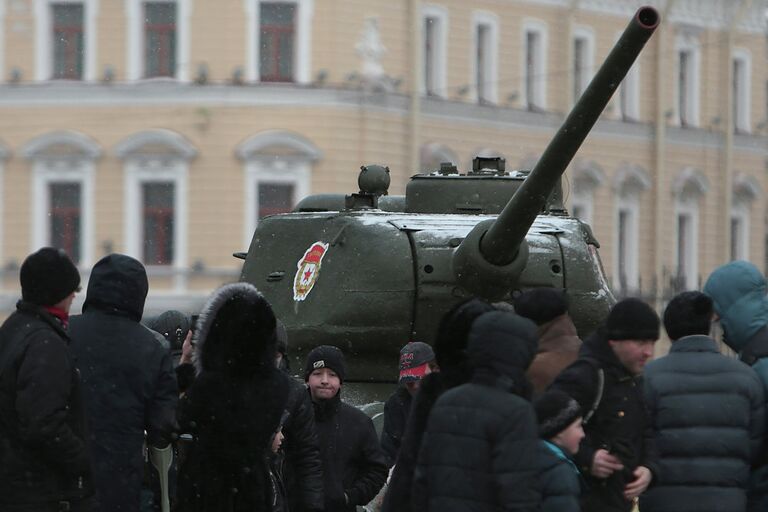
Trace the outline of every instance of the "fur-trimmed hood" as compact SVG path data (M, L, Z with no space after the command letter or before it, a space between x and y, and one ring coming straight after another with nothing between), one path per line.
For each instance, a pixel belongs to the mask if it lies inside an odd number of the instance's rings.
M208 372L225 372L237 375L251 375L260 370L275 368L276 338L276 320L270 304L254 286L248 283L233 283L225 285L214 291L201 311L198 321L198 328L193 339L195 347L194 360L197 373Z

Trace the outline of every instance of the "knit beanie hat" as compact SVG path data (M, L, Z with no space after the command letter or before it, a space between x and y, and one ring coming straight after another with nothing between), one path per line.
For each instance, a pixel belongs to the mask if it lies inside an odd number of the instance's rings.
M185 339L190 329L190 320L188 316L176 310L170 310L164 312L147 322L147 327L161 334L168 343L170 350L181 350Z
M712 299L700 291L689 291L678 294L670 301L664 312L664 325L669 337L673 341L689 335L708 335L711 328L711 322L714 311Z
M606 339L618 341L623 340L658 340L660 333L660 320L657 314L648 304L637 298L627 298L615 304L609 313L605 323L605 333Z
M80 282L80 275L75 265L63 250L49 247L45 247L29 255L24 261L20 269L20 281L23 301L42 306L51 306L59 302L78 289Z
M342 384L346 374L346 370L344 356L341 350L334 346L326 345L322 345L315 348L308 354L305 366L304 378L306 383L312 371L317 369L328 368L337 374Z
M533 405L537 416L539 427L539 437L545 439L550 439L564 430L582 415L581 408L577 401L565 393L559 390L551 390L542 394L534 401Z
M422 342L410 342L403 347L400 352L399 367L399 383L419 380L425 376L428 368L429 364L435 360L435 355L431 346Z
M533 321L539 326L552 320L553 319L566 313L568 309L567 299L562 289L549 288L543 287L529 290L522 293L514 300L514 307L516 313Z

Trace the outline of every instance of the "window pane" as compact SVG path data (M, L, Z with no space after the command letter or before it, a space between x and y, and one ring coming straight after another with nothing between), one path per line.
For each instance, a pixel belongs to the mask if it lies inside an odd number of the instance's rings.
M678 277L682 278L683 284L688 271L687 267L689 246L689 218L685 215L679 215L677 225L678 230L677 251L677 271Z
M49 238L51 246L63 249L75 263L79 263L81 256L81 185L77 183L50 183L49 188L49 216L50 220L49 229Z
M425 90L427 94L435 94L434 86L435 87L434 81L435 61L436 29L437 19L427 17L425 20L424 32L425 36L424 59L424 70Z
M144 246L143 247L144 263L150 265L169 265L173 262L174 250L174 183L143 183L142 190L143 225L144 230L143 235Z
M573 77L574 81L573 86L574 101L577 101L580 97L583 91L583 87L585 79L586 53L586 41L582 38L576 38L574 41L574 61L573 65L574 69L574 73Z
M489 33L489 27L485 25L477 25L477 44L476 67L476 79L478 100L482 102L488 100L488 73Z
M161 3L145 3L145 77L152 77L167 76L171 77L175 75L176 61L176 2L163 2Z
M680 124L685 127L688 124L689 102L690 101L688 92L689 84L689 63L690 57L688 53L684 51L679 53L679 70L678 93L678 108Z
M618 268L620 288L625 290L627 286L628 254L629 219L629 212L625 210L621 210L619 213L618 244Z
M260 10L260 50L259 55L260 75L262 81L276 81L289 82L293 80L295 31L295 17L296 5L287 3L262 3Z
M537 33L530 31L526 33L526 45L525 49L526 67L525 81L526 87L526 105L530 109L536 106L536 101L535 86L536 82L538 50L539 39Z
M262 183L258 183L258 202L259 208L258 215L258 219L271 215L288 212L293 208L294 202L294 184Z
M83 70L84 39L83 34L83 4L52 4L53 46L53 78L68 79L81 79Z

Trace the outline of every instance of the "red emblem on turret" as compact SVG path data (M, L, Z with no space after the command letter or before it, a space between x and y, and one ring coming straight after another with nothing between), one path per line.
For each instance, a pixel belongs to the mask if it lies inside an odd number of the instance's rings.
M322 260L327 251L329 244L317 241L307 249L302 258L297 264L297 271L295 276L293 285L294 301L303 301L311 291L319 275Z

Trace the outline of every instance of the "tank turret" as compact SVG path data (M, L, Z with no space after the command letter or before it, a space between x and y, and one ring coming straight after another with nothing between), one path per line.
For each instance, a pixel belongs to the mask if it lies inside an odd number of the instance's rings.
M603 274L597 243L587 225L568 215L563 203L559 179L658 23L658 12L648 7L639 10L532 171L508 170L502 158L475 158L472 168L463 174L452 162L411 178L404 197L388 195L389 168L377 165L363 166L358 182L359 192L352 194L326 194L307 197L292 212L264 218L259 223L245 258L241 279L253 283L265 295L289 332L291 358L302 359L311 348L322 343L340 346L352 360L348 380L395 380L398 349L409 340L431 342L443 312L467 297L477 295L493 301L511 301L517 293L532 287L546 286L564 289L571 302L571 314L581 335L586 335L603 319L614 300Z

